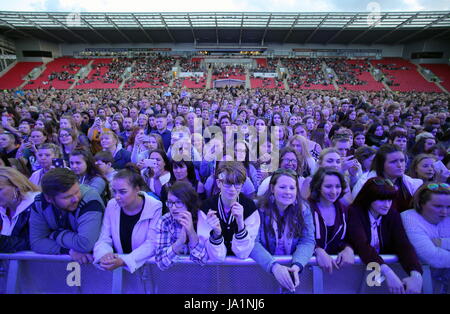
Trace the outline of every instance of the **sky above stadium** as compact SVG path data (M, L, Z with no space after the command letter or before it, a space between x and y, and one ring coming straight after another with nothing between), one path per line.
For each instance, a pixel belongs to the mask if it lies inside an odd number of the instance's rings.
M221 0L217 1L205 0L165 0L161 1L135 0L16 0L12 1L3 1L0 10L5 11L41 11L64 12L365 12L379 9L381 12L402 11L443 11L450 10L450 0L380 0L376 1L346 0Z

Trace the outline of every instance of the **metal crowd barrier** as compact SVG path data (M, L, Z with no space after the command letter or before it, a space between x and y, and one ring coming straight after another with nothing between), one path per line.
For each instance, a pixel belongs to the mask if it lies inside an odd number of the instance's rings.
M267 273L251 259L242 260L235 257L227 257L224 263L208 263L204 266L200 266L194 263L186 256L180 257L175 265L165 271L160 270L152 259L132 275L121 267L112 272L101 270L92 265L81 265L79 274L81 278L80 286L70 286L67 279L72 269L66 266L74 261L67 255L44 255L31 252L21 252L12 254L0 254L0 294L33 293L110 293L114 294L129 293L142 293L153 294L162 293L195 294L263 294L284 293L272 275ZM312 258L302 274L296 293L311 293L315 294L330 293L388 293L385 282L379 286L368 286L367 279L370 272L357 256L354 265L347 266L331 275L321 269L317 264L316 259ZM424 265L423 284L423 293L429 294L433 293L433 285L429 265ZM406 276L398 262L397 257L392 255L384 255L383 260L402 276ZM279 256L275 259L282 264L288 264L292 261L290 256Z

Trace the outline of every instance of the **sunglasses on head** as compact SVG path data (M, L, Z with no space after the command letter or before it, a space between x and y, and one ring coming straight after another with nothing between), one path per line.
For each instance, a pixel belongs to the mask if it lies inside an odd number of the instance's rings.
M446 183L431 183L427 185L427 188L432 191L433 191L439 188L440 187L446 189L450 189L450 185Z

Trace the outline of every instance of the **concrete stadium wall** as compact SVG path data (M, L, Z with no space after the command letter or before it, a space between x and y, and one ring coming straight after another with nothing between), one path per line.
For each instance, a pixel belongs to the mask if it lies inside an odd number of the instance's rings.
M16 50L17 56L18 61L35 62L42 62L46 63L58 57L62 56L61 51L61 47L59 44L33 39L22 39L24 40L19 40L15 42L16 46ZM23 57L23 51L29 51L27 50L36 51L48 51L52 52L53 58L35 57Z
M61 57L62 56L61 51L61 46L58 44L42 41L40 41L40 46L42 51L48 51L52 52L53 58ZM45 57L44 59L46 59Z
M450 42L441 41L435 40L430 41L422 41L409 44L405 45L404 53L402 58L410 59L412 53L421 52L444 52L443 58L435 59L415 59L411 62L418 63L433 63L435 64L440 63L449 64L450 60Z

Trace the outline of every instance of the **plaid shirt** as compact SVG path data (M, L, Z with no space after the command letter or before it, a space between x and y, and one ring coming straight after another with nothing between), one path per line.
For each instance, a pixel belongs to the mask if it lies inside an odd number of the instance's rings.
M172 246L179 237L182 227L172 216L170 213L167 213L162 216L157 225L156 252L155 260L158 266L161 270L165 270L172 266L172 264L176 262L178 255L173 250ZM199 239L197 246L191 249L185 244L183 247L183 255L189 255L192 261L201 265L204 265L208 259L207 252L203 242L202 244Z

